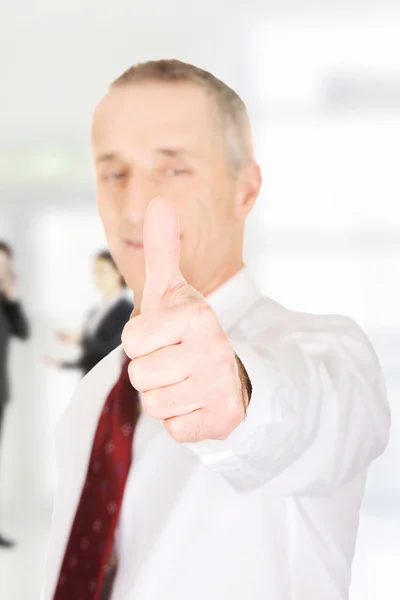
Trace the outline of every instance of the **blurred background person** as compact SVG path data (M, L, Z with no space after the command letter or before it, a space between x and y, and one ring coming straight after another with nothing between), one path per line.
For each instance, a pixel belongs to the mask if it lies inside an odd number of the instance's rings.
M81 346L81 354L77 360L68 361L51 356L45 357L48 364L68 369L80 369L85 376L92 368L113 350L120 345L122 331L133 310L133 304L127 294L126 284L115 263L109 251L105 250L98 253L95 259L93 271L95 284L101 295L101 300L99 304L90 310L81 334L62 330L55 333L57 337L63 343Z
M27 320L22 307L18 299L16 290L17 280L12 261L13 255L11 247L6 242L0 241L0 451L5 409L9 396L8 359L9 345L10 339L14 336L24 340L28 338L29 330ZM14 543L6 538L0 533L0 548L10 548L14 546Z

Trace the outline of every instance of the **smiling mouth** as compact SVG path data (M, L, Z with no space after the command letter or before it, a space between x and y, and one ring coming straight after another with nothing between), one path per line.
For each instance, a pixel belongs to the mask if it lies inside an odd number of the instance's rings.
M142 242L125 239L124 242L127 246L133 249L138 250L142 250L143 248L143 244Z
M128 239L124 239L123 241L125 245L126 245L130 248L137 250L142 250L144 249L143 242L130 240ZM180 242L182 242L183 236L181 233L179 236Z

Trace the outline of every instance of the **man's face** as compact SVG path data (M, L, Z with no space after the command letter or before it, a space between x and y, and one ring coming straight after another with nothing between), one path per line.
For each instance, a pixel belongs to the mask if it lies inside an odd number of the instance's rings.
M0 251L0 291L3 289L4 285L10 274L11 268L11 262L10 258L6 252L2 251Z
M236 182L229 167L225 148L212 100L204 90L194 85L151 82L133 84L114 89L101 101L95 112L92 135L92 146L97 179L99 213L102 220L110 250L129 287L136 291L142 290L145 278L145 268L143 248L143 226L145 211L152 198L162 196L175 202L179 214L181 243L181 271L188 282L201 290L231 258L233 246L237 245L243 225L235 216L234 203L236 192Z

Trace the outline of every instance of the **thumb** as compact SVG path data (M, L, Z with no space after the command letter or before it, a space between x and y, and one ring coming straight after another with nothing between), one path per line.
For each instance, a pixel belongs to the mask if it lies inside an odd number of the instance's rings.
M178 215L174 203L166 198L154 198L150 203L145 214L143 238L146 269L146 279L143 294L142 307L159 306L162 299L169 290L185 282L179 270L180 247Z

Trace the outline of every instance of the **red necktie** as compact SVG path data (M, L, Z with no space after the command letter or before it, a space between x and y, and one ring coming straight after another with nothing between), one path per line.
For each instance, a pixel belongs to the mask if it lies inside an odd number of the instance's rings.
M104 405L98 424L93 443L86 479L70 533L53 600L99 600L114 544L114 539L127 478L132 458L132 443L133 433L140 411L138 393L131 385L128 374L129 358L124 363L119 379L112 389Z

